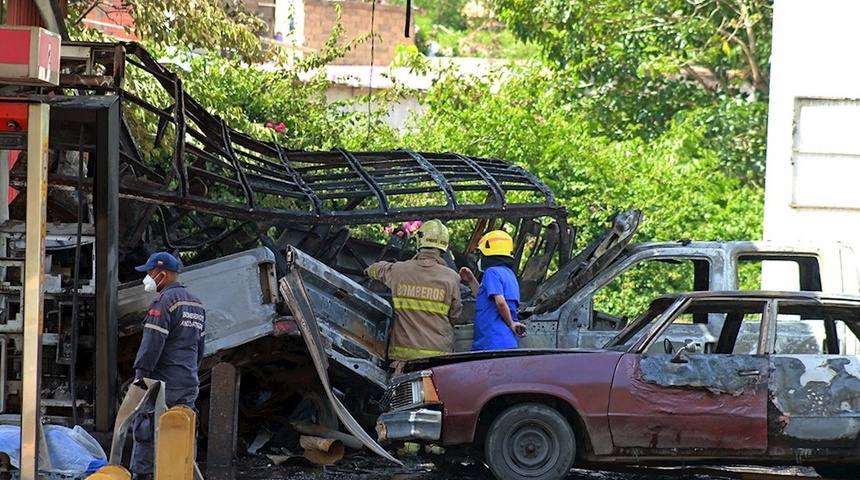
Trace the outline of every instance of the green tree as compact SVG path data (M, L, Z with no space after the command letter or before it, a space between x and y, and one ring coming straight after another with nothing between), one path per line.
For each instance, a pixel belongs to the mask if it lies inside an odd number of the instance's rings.
M719 154L725 170L757 185L763 185L763 156L772 18L772 0L650 0L635 2L624 0L599 0L592 2L552 0L494 0L497 12L519 38L539 45L550 64L570 78L567 90L569 101L578 103L593 133L619 139L638 137L648 140L663 134L680 112L696 112L698 122L708 132L703 141L721 143L724 148ZM736 141L728 140L739 135L743 137Z
M509 23L519 37L541 45L548 59L560 66L573 65L599 86L630 77L642 78L684 72L710 91L736 91L740 86L739 77L749 80L757 91L767 94L772 10L772 0L648 0L635 2L627 0L568 1L564 0L494 0L499 16ZM716 83L710 83L695 67L705 68L715 77Z
M488 78L443 76L425 96L426 108L405 140L415 148L429 150L451 150L473 155L503 158L523 165L545 181L571 213L573 224L580 225L582 239L592 238L603 229L607 215L622 209L639 208L646 213L646 221L641 230L639 240L670 240L682 238L711 239L740 239L759 238L761 234L762 189L725 173L720 167L720 144L706 142L707 123L699 119L701 113L695 110L688 116L674 119L664 133L651 140L636 138L619 140L593 134L585 115L575 103L568 102L561 74L535 64L522 67L511 66L505 71Z
M121 0L118 9L129 14L135 25L126 26L129 31L133 29L136 36L150 45L181 46L206 50L229 52L243 59L258 60L263 59L263 51L259 37L266 29L265 23L245 7L244 0L196 0L185 2L169 0ZM99 9L116 14L117 6L104 0L69 0L69 27L73 37L91 36L92 32L82 33L84 17L93 10Z

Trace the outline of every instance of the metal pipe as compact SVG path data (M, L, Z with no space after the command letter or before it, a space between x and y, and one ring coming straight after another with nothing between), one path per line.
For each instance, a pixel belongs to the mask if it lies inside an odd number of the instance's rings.
M83 212L84 204L83 200L84 194L83 189L84 161L85 155L83 148L84 126L81 126L81 142L78 152L78 181L77 194L78 204L75 255L73 274L71 341L69 372L70 391L72 399L72 416L74 425L78 424L77 406L76 367L78 347L80 306L78 297L79 289L80 266ZM63 345L58 345L59 349Z

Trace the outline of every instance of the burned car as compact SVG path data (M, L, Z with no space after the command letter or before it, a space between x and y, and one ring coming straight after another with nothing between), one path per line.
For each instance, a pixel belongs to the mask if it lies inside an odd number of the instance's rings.
M670 294L654 299L649 308L601 349L515 350L458 354L409 361L404 375L393 379L385 398L387 411L379 417L376 428L381 441L416 441L444 445L452 455L466 448L483 452L485 462L497 479L562 479L575 463L589 465L611 464L712 463L784 465L801 463L812 466L825 477L857 478L860 471L858 436L860 429L860 296L806 292L726 291Z

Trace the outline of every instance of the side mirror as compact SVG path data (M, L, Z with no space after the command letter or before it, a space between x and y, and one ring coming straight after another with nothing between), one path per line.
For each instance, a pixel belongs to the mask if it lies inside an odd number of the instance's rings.
M674 354L670 361L672 363L686 363L689 361L686 359L681 357L681 354L686 351L687 352L694 353L698 350L695 342L691 340L687 340L687 343Z

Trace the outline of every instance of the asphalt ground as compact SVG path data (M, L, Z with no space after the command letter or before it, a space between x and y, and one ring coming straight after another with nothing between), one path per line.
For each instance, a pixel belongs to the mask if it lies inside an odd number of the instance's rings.
M435 480L447 479L460 480L492 480L489 472L483 465L465 464L451 465L446 463L444 457L432 456L405 455L399 458L405 465L399 466L367 452L354 452L348 452L336 465L316 466L297 455L261 455L240 457L234 467L219 470L209 469L204 473L207 480L277 480L284 479L307 480ZM717 480L730 479L753 480L791 480L811 478L818 478L811 468L799 467L776 468L744 467L689 467L652 470L626 468L621 471L602 471L573 469L566 479L571 480Z

